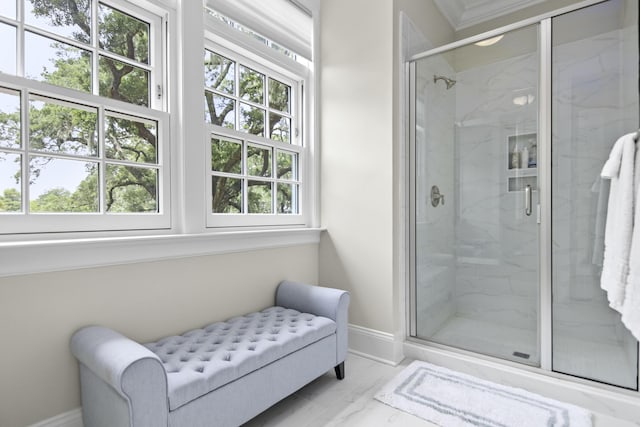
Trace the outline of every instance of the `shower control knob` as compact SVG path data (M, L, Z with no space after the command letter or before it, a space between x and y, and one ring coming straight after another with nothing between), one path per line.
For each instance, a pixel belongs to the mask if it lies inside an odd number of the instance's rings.
M445 205L444 195L440 193L438 186L434 185L431 188L430 199L433 207L437 207L440 203L440 201L444 207L444 203Z

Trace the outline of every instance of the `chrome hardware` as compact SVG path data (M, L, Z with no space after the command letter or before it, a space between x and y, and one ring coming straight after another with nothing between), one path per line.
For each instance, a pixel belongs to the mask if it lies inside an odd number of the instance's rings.
M438 206L441 201L443 206L444 206L445 202L443 193L441 195L439 188L435 185L434 184L431 188L430 199L433 207L437 207Z
M530 216L532 212L532 191L531 185L526 185L525 190L525 215Z

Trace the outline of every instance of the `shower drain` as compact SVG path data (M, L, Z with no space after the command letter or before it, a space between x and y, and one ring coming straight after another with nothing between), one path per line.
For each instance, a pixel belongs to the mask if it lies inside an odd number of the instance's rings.
M526 353L515 351L512 353L514 354L512 355L520 358L529 359L530 357L530 355Z

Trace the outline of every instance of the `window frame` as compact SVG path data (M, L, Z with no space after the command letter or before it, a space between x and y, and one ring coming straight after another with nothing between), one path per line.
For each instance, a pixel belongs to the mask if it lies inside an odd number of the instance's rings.
M213 27L203 19L203 8L200 2L169 0L127 0L127 2L163 17L162 39L164 59L165 87L163 91L166 137L170 138L163 147L166 151L165 168L171 168L170 190L172 197L171 210L172 220L169 229L100 230L93 226L90 230L57 232L51 230L21 234L0 234L0 255L5 262L0 263L0 277L126 264L183 257L204 256L318 244L323 230L319 228L318 159L314 154L314 143L318 140L317 117L319 106L315 96L319 81L319 63L301 65L239 31L221 26ZM205 223L206 195L203 191L207 169L204 164L202 139L207 137L202 115L202 67L203 30L208 34L216 34L243 47L246 57L258 52L280 68L306 77L304 104L304 125L301 130L308 151L305 181L309 220L304 226L278 226L207 228ZM318 14L314 14L314 50L318 48ZM24 80L11 80L20 86ZM38 85L47 91L51 86ZM129 105L134 109L142 114L137 106ZM198 99L195 104L188 99Z
M204 49L234 61L236 69L234 76L236 86L241 65L263 74L267 83L269 77L291 86L291 102L290 113L286 116L291 118L290 142L286 143L241 131L205 122L205 132L203 153L207 173L205 187L206 228L211 229L249 228L260 229L285 226L306 227L311 226L313 189L310 182L312 159L312 151L310 139L305 132L306 112L308 108L305 104L304 91L310 76L308 69L282 54L254 40L250 40L250 36L227 26L222 22L207 15L205 19L205 28ZM242 177L245 191L249 180L253 180L246 170L246 144L254 144L272 148L272 164L275 163L277 149L297 153L297 179L293 180L278 179L275 174L269 179L254 177L261 181L292 183L298 186L298 214L278 214L276 209L277 199L277 190L272 187L272 205L274 210L272 214L244 213L230 214L212 213L211 199L212 195L212 176L217 174L212 172L211 155L211 139L218 135L242 142L244 170L236 177ZM240 95L219 94L236 100L236 127L239 128L239 102L243 102ZM277 114L282 113L277 110L271 109L266 99L263 108L266 112L273 111ZM245 202L247 197L244 190L243 195ZM268 99L268 93L265 87L265 95ZM265 136L267 126L265 118Z
M19 148L1 148L0 151L21 155L21 182L22 210L18 212L4 212L0 214L0 237L5 236L2 240L17 234L28 235L83 232L163 230L170 229L172 212L170 170L171 165L170 146L171 142L170 123L171 118L168 112L168 100L163 91L168 73L167 60L165 52L167 15L150 3L148 8L123 0L94 0L92 8L92 41L90 46L47 31L38 27L26 24L24 1L20 0L17 4L16 20L0 16L0 21L16 27L16 75L0 73L0 86L20 92L21 144ZM49 156L97 162L100 168L99 213L30 213L28 209L29 203L29 156ZM55 102L69 103L97 110L97 136L99 151L97 156L77 156L34 150L29 146L29 101L31 96L51 98ZM27 31L89 51L92 55L91 66L92 73L91 92L72 89L24 77L26 56L24 40ZM108 213L103 208L107 163L130 166L151 167L158 170L157 185L157 213ZM149 24L149 67L142 67L135 61L124 58L100 48L97 41L98 34L97 15L100 2ZM157 123L156 165L111 159L106 156L105 143L104 121L108 112ZM98 61L101 56L126 62L149 71L149 107L138 105L98 95L99 89Z

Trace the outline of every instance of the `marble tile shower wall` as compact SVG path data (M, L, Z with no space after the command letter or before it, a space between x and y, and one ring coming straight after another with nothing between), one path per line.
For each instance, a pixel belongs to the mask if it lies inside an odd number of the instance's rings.
M455 240L457 263L455 287L458 315L530 330L537 329L538 284L537 269L538 233L535 215L526 216L524 212L524 191L508 191L509 168L508 141L509 136L537 133L537 108L538 57L536 52L459 72L456 102L456 157L457 218ZM514 105L514 98L531 95L530 102L524 105ZM537 192L534 192L534 205L537 201Z
M522 191L508 191L508 136L537 133L538 101L520 107L513 104L513 97L529 92L537 96L538 58L536 53L456 73L440 55L419 61L416 101L416 179L417 185L416 216L417 324L419 337L431 337L452 316L462 316L535 331L538 323L538 231L534 217L524 216L524 195ZM568 125L554 126L554 161L560 164L553 175L554 255L554 334L625 345L630 358L635 356L636 344L619 322L619 316L610 310L599 285L600 266L593 260L598 196L597 176L616 138L637 124L637 96L631 88L637 88L633 71L634 47L619 41L632 39L617 31L592 38L554 47L554 70L562 70L562 79L553 82L559 90L554 110L554 123ZM429 190L435 183L445 195L445 205L433 208L429 200ZM432 82L434 73L458 80L450 91ZM601 80L596 86L589 78L594 67L600 70ZM629 113L625 119L620 118L621 109ZM534 191L533 204L537 204L538 192ZM636 27L625 29L635 35Z
M602 236L596 236L597 225L606 218L606 212L597 208L607 196L607 182L601 183L599 173L615 140L621 135L634 129L638 121L637 75L633 62L637 57L636 47L621 41L632 40L637 31L636 27L607 33L555 47L554 70L555 103L553 107L554 115L553 221L554 261L553 291L554 299L554 333L586 340L610 343L624 343L630 356L635 359L635 342L621 325L619 315L608 307L606 297L599 284L602 261ZM593 75L600 76L594 82Z
M452 285L455 281L454 248L454 201L452 197L454 193L454 135L452 126L455 109L455 87L448 91L442 82L434 84L433 75L454 76L453 70L441 57L436 56L420 61L417 66L416 103L416 214L416 290L417 332L420 337L431 337L456 310ZM430 190L433 185L437 185L444 196L444 203L434 208L430 201Z

